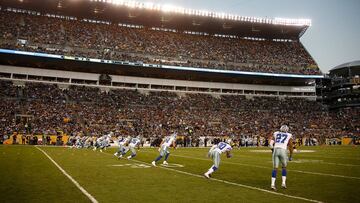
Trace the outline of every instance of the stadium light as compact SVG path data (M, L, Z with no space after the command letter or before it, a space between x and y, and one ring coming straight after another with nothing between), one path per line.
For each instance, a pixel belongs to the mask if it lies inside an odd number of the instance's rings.
M146 9L150 9L153 10L154 6L154 4L150 2L148 2L144 3L144 6L142 6Z
M133 8L152 10L170 13L177 13L185 15L207 16L207 17L223 19L256 23L262 23L278 25L293 26L311 26L311 19L297 19L277 18L271 19L273 18L267 18L251 17L235 15L215 12L211 12L203 10L185 9L187 8L178 7L171 5L163 5L155 4L151 2L146 2L142 3L131 0L88 0L94 2L101 2L106 3Z
M311 26L311 20L309 19L294 19L280 18L276 18L273 20L273 24L285 25L302 26L306 25L307 26Z

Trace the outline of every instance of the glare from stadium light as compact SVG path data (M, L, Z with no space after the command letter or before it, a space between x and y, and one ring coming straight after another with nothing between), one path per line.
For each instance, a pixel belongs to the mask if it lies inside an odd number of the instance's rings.
M311 20L309 19L294 19L280 18L276 18L273 20L273 24L285 25L302 26L311 26Z
M124 0L112 0L112 3L118 5L123 5L124 4Z
M201 10L187 9L170 5L163 5L155 4L151 2L146 2L142 3L131 0L90 0L88 1L102 2L116 5L125 6L131 8L135 8L153 10L165 12L178 13L185 15L207 16L207 17L223 19L241 21L256 23L262 23L279 25L294 26L311 26L311 19L298 19L276 18L273 19L269 18L262 18L242 16L222 13L212 12Z
M144 3L144 6L142 6L146 9L150 9L153 10L154 4L150 2L148 2Z
M166 12L171 12L176 11L174 6L168 5L164 5L161 7L161 11Z

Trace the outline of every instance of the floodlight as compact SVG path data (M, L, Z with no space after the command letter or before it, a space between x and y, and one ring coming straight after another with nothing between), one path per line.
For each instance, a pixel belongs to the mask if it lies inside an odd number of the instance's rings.
M163 5L155 4L151 2L146 2L142 3L131 0L88 0L94 2L102 2L117 5L122 5L131 8L138 8L142 9L155 10L165 12L181 13L185 15L189 15L206 16L214 18L226 19L233 20L249 22L262 23L283 25L298 26L311 26L311 19L297 19L275 18L273 19L267 18L249 17L222 13L212 12L201 10L187 9L170 5Z

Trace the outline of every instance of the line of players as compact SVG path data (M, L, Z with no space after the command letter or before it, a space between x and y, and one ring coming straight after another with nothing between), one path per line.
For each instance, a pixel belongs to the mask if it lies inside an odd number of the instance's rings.
M140 147L141 139L140 141L140 136L134 137L129 136L124 138L119 136L118 141L119 146L118 151L113 155L119 158L121 158L129 151L131 151L131 155L126 158L131 159L136 156L137 152L136 153L136 148L139 149Z
M274 132L271 138L270 147L272 150L272 156L273 166L271 182L271 189L276 191L275 182L279 165L281 162L282 168L282 182L281 187L285 189L286 187L286 180L287 172L286 168L288 160L292 159L293 148L292 143L292 134L288 133L289 129L288 125L282 125L279 131ZM208 153L208 157L212 159L213 164L204 175L206 178L210 178L212 173L218 170L220 163L221 154L225 153L227 158L231 158L232 156L231 152L232 148L230 144L231 140L226 142L221 142L211 147ZM129 151L131 151L131 155L126 158L131 159L137 155L136 148L139 149L141 141L139 136L135 137L128 136L126 137L118 137L118 142L119 146L118 151L113 155L121 159ZM151 164L155 167L157 162L164 158L163 165L168 165L167 161L171 152L169 150L172 145L176 150L176 144L177 132L174 132L170 135L165 137L161 143L159 149L159 155ZM114 135L112 131L110 133L101 137L97 138L93 145L95 152L98 148L102 153L102 150L110 146L110 140ZM75 148L87 148L91 147L92 139L91 137L82 137L84 138L77 137L75 144ZM290 152L290 157L287 156L287 148Z
M114 134L113 132L109 132L111 133L107 134L95 139L95 138L87 136L81 137L79 136L75 137L75 144L71 147L80 148L89 148L93 147L93 149L95 152L98 148L101 153L109 147L110 147L110 141ZM139 150L141 141L139 136L135 137L128 136L126 137L118 136L119 149L114 155L118 157L119 158L123 157L128 151L131 151L131 155L126 158L130 159L136 156L136 146Z
M90 136L86 136L80 137L82 136L77 136L73 139L75 139L75 141L72 140L71 143L75 143L70 147L73 148L79 148L77 149L84 148L92 148L92 146L94 151L98 150L99 148L101 152L105 149L110 146L110 142L111 138L113 135L112 131L111 133L108 134L100 137L99 138L95 138Z

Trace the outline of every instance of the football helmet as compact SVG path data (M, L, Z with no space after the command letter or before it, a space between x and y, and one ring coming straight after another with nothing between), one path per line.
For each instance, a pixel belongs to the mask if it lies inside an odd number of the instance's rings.
M284 132L288 132L289 128L287 125L283 125L280 127L280 131Z

